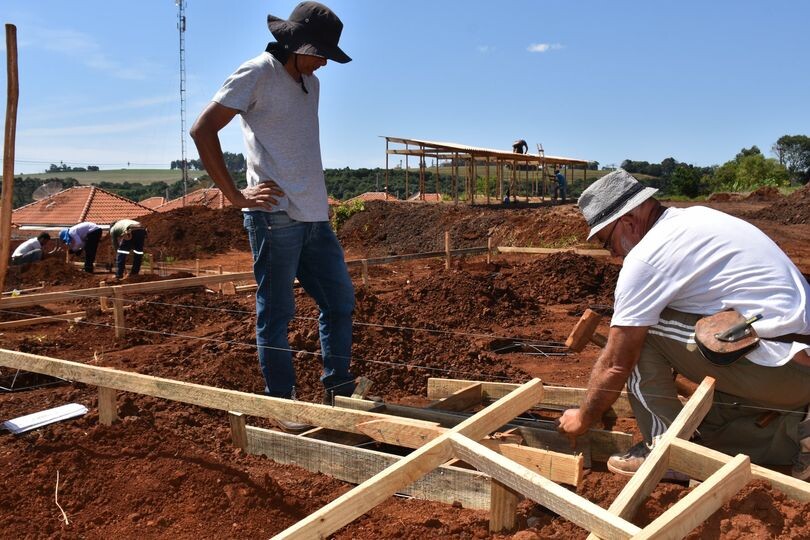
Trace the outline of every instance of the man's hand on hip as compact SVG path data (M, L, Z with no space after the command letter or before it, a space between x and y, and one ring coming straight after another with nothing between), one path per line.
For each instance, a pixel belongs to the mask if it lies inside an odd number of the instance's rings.
M278 204L278 198L283 197L284 193L275 181L271 180L265 180L255 186L251 186L241 190L240 194L243 200L239 201L231 201L236 207L247 208L262 208L271 210L274 205Z

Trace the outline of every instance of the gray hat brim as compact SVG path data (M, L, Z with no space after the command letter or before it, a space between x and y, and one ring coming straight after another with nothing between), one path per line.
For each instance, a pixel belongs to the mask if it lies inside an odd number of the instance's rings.
M604 218L592 227L586 240L592 239L596 233L628 213L658 192L658 188L646 187L625 202L625 203L612 213Z

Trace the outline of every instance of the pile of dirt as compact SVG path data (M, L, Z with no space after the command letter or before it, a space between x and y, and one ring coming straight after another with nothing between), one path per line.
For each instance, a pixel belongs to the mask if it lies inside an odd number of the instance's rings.
M71 289L76 289L92 287L96 287L103 278L98 275L90 274L83 272L82 268L71 263L65 263L64 254L58 254L52 257L48 257L38 262L22 266L10 266L7 273L3 290L23 289L40 286L42 282L51 287L67 286Z
M706 201L713 202L719 202L740 201L746 199L743 195L739 193L719 192L715 192L710 194Z
M760 219L774 221L785 225L810 224L810 184L808 184L786 197L779 198L771 205L756 212L751 213L747 217L754 219Z
M166 260L170 258L178 260L186 260L204 257L233 250L250 251L247 235L242 226L243 220L241 211L235 208L213 209L202 206L188 206L164 213L155 213L139 219L148 230L146 251L155 255L157 260Z
M513 208L496 205L480 206L375 201L365 202L365 210L352 216L340 229L339 237L346 251L370 257L398 254L429 252L444 249L444 231L450 231L451 248L486 247L488 236L492 236L493 245L512 245L530 247L554 247L575 245L584 241L587 235L587 224L573 205L531 208Z
M746 195L745 200L753 202L769 201L773 201L783 198L777 187L770 186L763 186L752 192L747 197Z

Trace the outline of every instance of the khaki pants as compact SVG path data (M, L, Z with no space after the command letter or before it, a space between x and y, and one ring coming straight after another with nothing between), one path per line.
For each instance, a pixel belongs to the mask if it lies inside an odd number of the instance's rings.
M631 403L644 439L649 443L654 437L663 433L681 410L674 381L673 370L698 384L708 375L716 379L713 405L698 429L697 442L728 454L745 453L756 463L778 465L790 464L799 452L798 424L803 421L810 401L810 368L791 362L779 367L763 367L743 358L727 366L718 366L706 360L698 350L691 351L686 347L694 348L694 325L700 316L667 309L662 312L658 325L651 326L639 361L627 383ZM781 413L765 427L758 427L755 422L770 409Z

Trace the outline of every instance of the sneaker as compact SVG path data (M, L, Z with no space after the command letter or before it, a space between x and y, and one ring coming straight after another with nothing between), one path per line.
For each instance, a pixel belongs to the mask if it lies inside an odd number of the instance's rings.
M607 467L612 473L628 476L633 476L642 465L655 444L649 445L643 441L633 446L624 454L615 454L610 457L607 462ZM691 478L687 475L676 470L668 469L662 477L663 481L684 482L688 482ZM808 474L810 477L810 467L808 467Z
M607 468L613 473L631 477L641 466L653 447L642 441L631 447L625 454L615 454L610 457L607 462Z
M810 452L801 452L794 461L791 472L791 476L800 480L807 481L810 477Z

